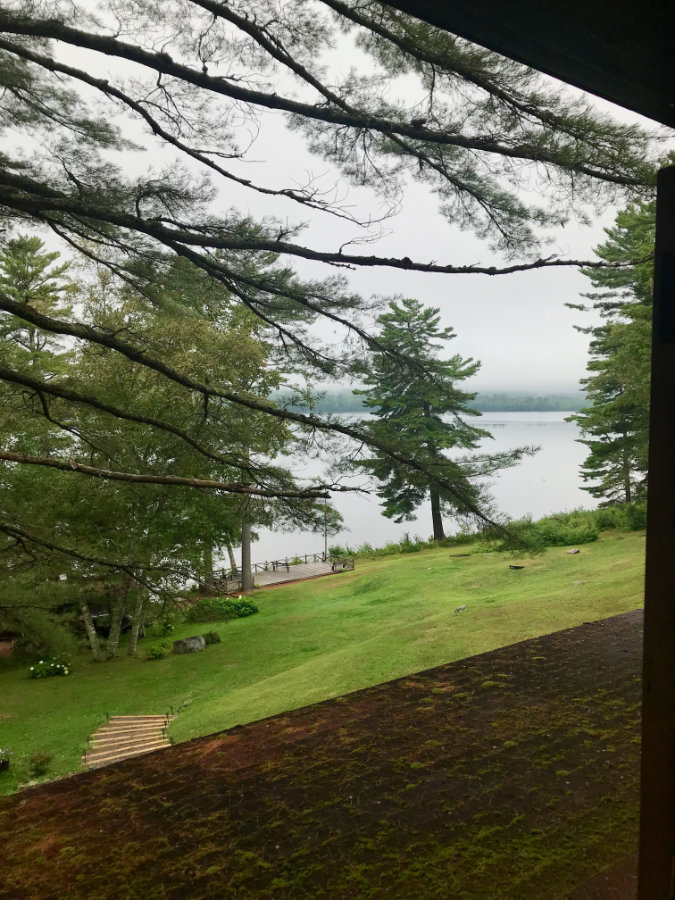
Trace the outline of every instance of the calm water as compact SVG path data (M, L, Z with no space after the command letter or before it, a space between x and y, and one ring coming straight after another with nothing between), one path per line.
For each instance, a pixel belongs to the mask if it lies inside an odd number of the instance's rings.
M576 424L565 422L566 412L504 412L485 414L472 422L492 433L493 439L482 442L480 449L493 452L524 446L537 446L541 448L536 455L501 473L492 480L491 491L499 510L515 518L530 514L535 518L551 513L582 507L591 508L595 505L593 498L581 489L579 467L586 454L586 448L575 440L580 436ZM417 520L398 525L381 515L379 501L374 492L369 495L342 494L334 496L334 503L344 518L344 531L329 539L329 543L356 547L365 541L377 546L402 538L405 532L427 538L431 533L431 515L429 504L419 508ZM260 540L252 546L252 561L262 561L294 554L323 552L323 534L299 533L274 533L261 528ZM446 533L452 533L456 528L449 519L446 523Z

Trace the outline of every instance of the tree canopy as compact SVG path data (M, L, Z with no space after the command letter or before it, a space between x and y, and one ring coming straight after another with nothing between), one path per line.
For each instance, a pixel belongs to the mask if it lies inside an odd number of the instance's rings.
M38 233L87 267L89 287L81 303L27 302L9 289L9 276L0 287L3 326L68 352L77 347L84 367L105 359L110 378L65 377L51 357L52 372L21 364L10 353L3 355L1 377L10 394L45 419L44 435L19 449L3 442L4 471L23 465L33 478L100 479L145 489L210 490L231 498L248 497L311 517L312 503L342 486L294 478L267 457L290 433L311 443L321 435L338 435L385 457L449 496L458 491L455 469L375 432L276 404L269 396L271 368L312 378L350 373L363 352L401 356L397 348L384 348L368 324L378 304L355 295L345 275L351 268L381 266L440 274L505 274L526 269L595 263L538 256L548 228L571 216L584 217L616 198L650 198L655 184L652 135L599 113L584 99L521 66L371 0L347 4L334 0L218 2L214 0L104 0L100 3L16 0L0 11L0 120L4 142L0 155L0 217L8 231ZM338 190L327 192L311 178L302 185L249 178L245 162L255 157L255 136L276 112L346 181L378 191L392 216L411 178L434 192L447 222L473 231L503 255L500 265L394 258L353 250L348 243L377 237L377 221L355 211ZM326 248L302 240L299 223L272 216L257 220L227 203L233 185L254 196L294 204L299 214L336 217L354 230L345 244ZM71 547L48 526L38 527L13 507L2 511L2 528L13 529L12 546L37 547L41 542L143 574L129 548ZM329 267L320 278L300 277L292 266L303 259ZM340 329L341 340L326 345L315 325L323 320ZM94 431L105 416L116 439L98 447ZM485 522L490 513L472 500L466 508ZM268 347L258 369L251 339ZM245 379L249 362L264 383L256 387ZM344 48L359 64L346 70L341 63ZM146 451L162 433L163 450Z

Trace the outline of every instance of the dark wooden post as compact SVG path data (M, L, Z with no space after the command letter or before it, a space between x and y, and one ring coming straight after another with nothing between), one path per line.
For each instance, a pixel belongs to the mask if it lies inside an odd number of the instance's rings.
M639 887L638 900L671 900L675 895L675 525L675 166L659 172L658 189L652 351L649 469L644 640Z

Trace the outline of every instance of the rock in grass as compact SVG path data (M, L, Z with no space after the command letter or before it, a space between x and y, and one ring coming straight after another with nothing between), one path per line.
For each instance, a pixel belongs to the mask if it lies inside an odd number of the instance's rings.
M193 636L183 639L177 640L173 642L173 653L178 654L182 654L200 651L204 649L206 645L205 638L201 635Z

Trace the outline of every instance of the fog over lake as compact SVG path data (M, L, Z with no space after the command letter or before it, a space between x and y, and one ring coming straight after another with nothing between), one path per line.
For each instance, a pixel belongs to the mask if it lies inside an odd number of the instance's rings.
M579 468L587 453L586 448L577 442L579 431L576 423L564 422L567 412L492 412L467 420L492 433L493 439L483 441L478 449L493 453L521 446L540 446L539 452L493 478L491 490L499 510L514 518L529 514L536 518L552 513L581 507L593 508L596 504L593 498L582 489ZM348 545L354 549L366 541L376 547L401 539L406 532L427 539L431 534L431 511L428 503L420 508L416 520L397 524L382 515L380 501L374 492L370 494L335 494L332 502L344 518L344 531L329 538L329 544ZM275 532L259 528L260 540L252 545L252 560L258 562L299 554L323 552L324 534ZM304 475L321 474L321 462L302 460ZM457 530L452 520L446 520L446 534ZM345 420L364 416L344 415Z

